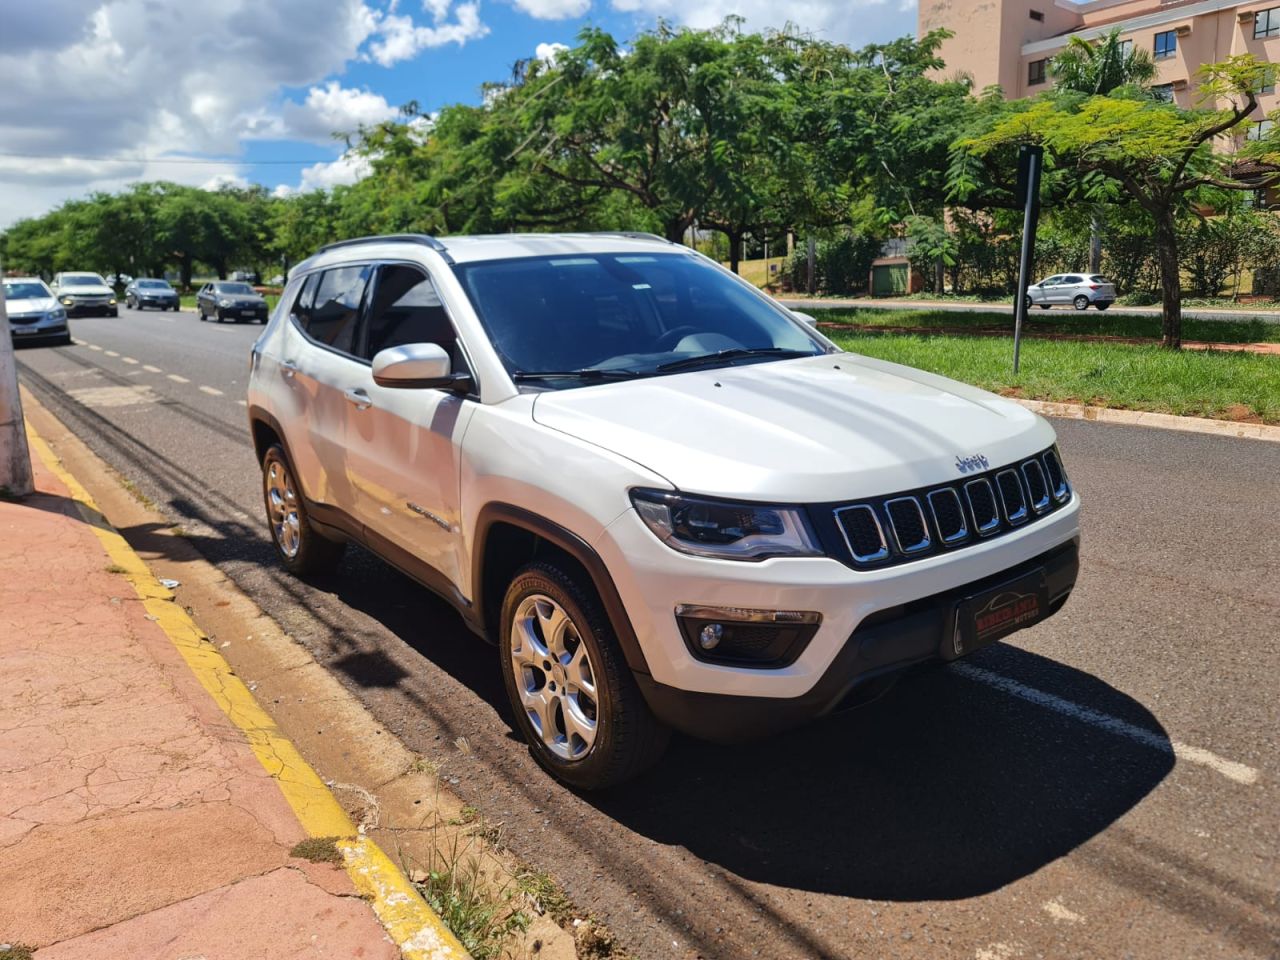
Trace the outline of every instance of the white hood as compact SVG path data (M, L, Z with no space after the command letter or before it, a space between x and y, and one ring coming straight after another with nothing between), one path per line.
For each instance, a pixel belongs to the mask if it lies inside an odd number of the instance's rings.
M1052 428L1041 418L1017 404L972 387L908 367L845 353L701 371L538 394L534 407L534 420L626 457L667 478L675 488L688 492L776 502L815 502L849 500L912 489L962 477L956 459L983 455L994 468L1048 447L1056 440Z
M64 286L57 291L58 296L90 296L94 297L105 296L115 296L115 290L109 286L97 284L78 284Z
M59 305L56 299L51 297L40 297L27 299L7 300L5 306L7 314L11 316L20 316L46 312L57 308Z

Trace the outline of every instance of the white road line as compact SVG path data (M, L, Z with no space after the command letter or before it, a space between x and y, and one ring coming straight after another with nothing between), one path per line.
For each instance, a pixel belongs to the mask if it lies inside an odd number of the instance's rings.
M1243 764L1223 758L1207 750L1166 739L1160 735L1117 718L1022 684L995 672L966 663L953 663L952 670L972 680L984 683L1009 694L1160 751L1173 754L1177 759L1206 766L1225 777L1241 784L1254 784L1258 779L1258 771Z
M105 352L107 356L114 357L119 357L120 355L117 351L107 350Z
M77 338L73 338L73 343L77 345L81 345L82 346L87 345L87 342Z
M104 349L100 346L95 344L87 344L91 350L100 352Z
M127 357L122 357L122 362L129 364L136 365L140 362L134 358L125 356Z
M186 378L176 374L168 374L167 377L171 380L178 383L185 384L190 382L190 380Z
M247 408L247 403L246 401L242 399L237 399L236 403L242 406L246 406Z
M223 391L217 389L209 386L201 385L198 389L202 392L212 396L223 396Z
M159 373L163 372L161 368L148 364L144 364L143 369L149 372L154 373Z

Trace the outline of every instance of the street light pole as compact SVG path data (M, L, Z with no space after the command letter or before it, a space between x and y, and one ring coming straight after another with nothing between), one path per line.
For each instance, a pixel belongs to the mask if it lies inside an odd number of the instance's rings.
M6 309L3 284L0 284L0 491L10 496L21 497L34 493L34 487L21 407L13 345Z

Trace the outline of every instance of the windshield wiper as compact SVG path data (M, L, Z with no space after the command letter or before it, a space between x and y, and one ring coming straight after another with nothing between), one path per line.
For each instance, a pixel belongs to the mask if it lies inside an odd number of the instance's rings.
M661 364L656 367L657 371L664 372L690 369L716 362L747 357L800 357L817 355L810 351L785 348L769 347L771 348L735 348L718 351L713 353L683 358Z
M589 381L621 380L632 379L643 375L638 371L585 368L577 370L565 371L541 371L537 372L519 371L512 374L513 382L525 382L535 380L562 380L569 379Z

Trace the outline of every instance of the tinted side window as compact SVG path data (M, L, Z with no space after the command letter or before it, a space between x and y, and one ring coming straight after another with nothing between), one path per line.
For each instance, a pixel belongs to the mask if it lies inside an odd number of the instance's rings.
M324 272L316 289L312 311L305 328L311 337L340 351L350 353L354 352L354 336L364 291L371 268L367 265L335 268Z
M370 360L382 349L412 343L432 343L440 345L450 354L456 369L460 360L455 331L430 278L418 268L398 265L380 267L368 313L367 332L362 356Z
M305 330L310 321L314 302L314 297L321 275L317 273L313 273L306 278L300 289L291 312L297 323Z
M1064 284L1079 284L1083 282L1083 278L1076 275L1071 275L1066 277L1063 281Z

